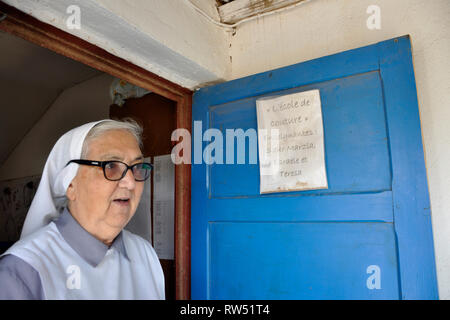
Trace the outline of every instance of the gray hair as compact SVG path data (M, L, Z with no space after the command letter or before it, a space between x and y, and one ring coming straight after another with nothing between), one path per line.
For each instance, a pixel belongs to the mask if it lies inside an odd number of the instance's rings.
M102 135L108 131L115 130L125 130L131 133L136 139L141 150L143 148L142 135L143 129L136 121L131 118L126 118L122 120L109 120L103 121L95 125L88 133L83 143L81 157L83 160L87 155L89 146L92 140Z

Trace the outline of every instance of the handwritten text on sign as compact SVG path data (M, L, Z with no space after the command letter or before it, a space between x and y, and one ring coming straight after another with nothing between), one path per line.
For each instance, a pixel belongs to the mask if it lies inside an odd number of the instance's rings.
M256 100L258 127L258 140L260 167L260 193L264 193L307 190L328 188L326 173L324 153L324 143L322 114L319 89L276 97L265 98Z

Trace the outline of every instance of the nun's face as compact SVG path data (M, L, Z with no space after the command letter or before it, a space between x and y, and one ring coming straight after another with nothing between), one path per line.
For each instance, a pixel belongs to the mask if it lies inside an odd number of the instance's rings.
M80 224L85 229L100 240L109 245L133 216L137 208L145 183L135 181L132 171L128 170L124 178L118 181L110 181L105 178L101 167L80 165L76 176L72 181L67 191L67 196L69 200L69 209L72 215ZM86 159L101 161L118 160L130 165L144 161L143 157L135 137L126 130L110 130L90 142Z

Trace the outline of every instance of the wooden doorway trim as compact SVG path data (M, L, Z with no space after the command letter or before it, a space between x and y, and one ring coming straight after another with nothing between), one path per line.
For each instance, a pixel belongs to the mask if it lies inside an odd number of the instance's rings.
M177 103L176 114L177 128L183 128L191 132L192 91L175 84L112 54L98 47L46 23L40 21L0 1L0 29L72 59L153 92L165 97ZM190 300L190 207L191 169L189 164L183 164L175 166L175 262L176 284L176 299Z

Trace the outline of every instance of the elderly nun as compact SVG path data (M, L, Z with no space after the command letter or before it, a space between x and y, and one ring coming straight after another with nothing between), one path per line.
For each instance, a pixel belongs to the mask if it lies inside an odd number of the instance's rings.
M0 257L0 299L164 299L164 275L156 253L146 240L123 229L135 213L143 191L144 181L150 176L151 164L144 163L141 148L142 129L133 121L104 120L83 125L68 132L57 141L48 157L38 189L29 210L22 231L21 238Z

